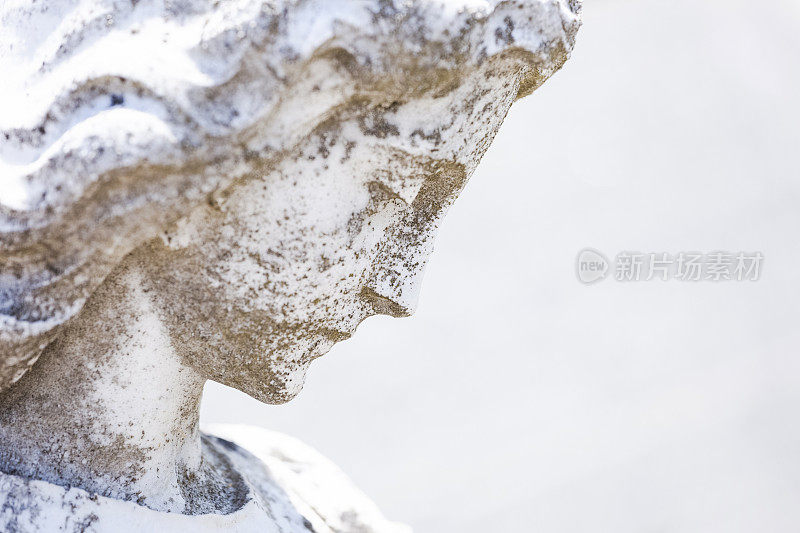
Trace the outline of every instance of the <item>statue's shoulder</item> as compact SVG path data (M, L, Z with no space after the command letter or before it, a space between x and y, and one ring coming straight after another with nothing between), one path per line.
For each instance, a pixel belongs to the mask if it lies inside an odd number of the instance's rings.
M341 469L313 448L293 437L254 426L236 425L212 425L206 428L206 442L213 445L230 459L236 469L263 498L288 497L294 507L308 522L309 530L317 532L334 531L338 532L411 533L411 529L407 526L387 520L376 506L348 477ZM280 495L270 494L277 488L286 494Z
M291 437L261 429L245 426L212 426L210 435L204 435L204 444L211 448L209 459L233 468L247 486L247 495L241 508L229 514L188 515L156 511L133 502L104 497L73 487L64 487L39 480L31 480L0 472L0 530L4 533L37 533L50 532L115 533L149 531L206 533L233 531L240 533L410 533L410 528L387 521L375 505L332 463L310 447Z

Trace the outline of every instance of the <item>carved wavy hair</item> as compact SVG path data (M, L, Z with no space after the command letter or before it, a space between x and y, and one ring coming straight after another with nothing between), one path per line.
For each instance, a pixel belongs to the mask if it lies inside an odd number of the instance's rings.
M359 101L365 109L382 103L447 93L465 73L495 59L514 71L520 97L531 92L561 66L570 53L580 22L579 0L411 0L170 0L51 0L35 3L24 0L5 0L0 7L0 201L0 390L19 379L123 257L236 179L266 169L344 103Z

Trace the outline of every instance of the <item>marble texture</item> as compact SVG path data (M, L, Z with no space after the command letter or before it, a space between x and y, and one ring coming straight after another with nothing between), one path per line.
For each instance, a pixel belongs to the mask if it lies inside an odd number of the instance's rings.
M0 275L0 340L5 355L0 362L0 388L18 379L122 257L240 178L289 165L315 142L335 142L341 151L354 144L366 152L377 146L415 165L455 163L465 176L472 172L513 100L532 91L562 65L572 47L579 22L577 2L571 0L414 2L304 0L277 2L238 0L224 2L94 1L55 1L33 5L21 0L11 0L0 8L0 66L5 78L0 94L0 257L6 267ZM307 164L307 172L326 163L321 158Z
M221 425L210 428L212 434L204 436L204 440L222 459L233 463L243 478L245 489L241 505L229 514L207 514L196 516L156 511L135 503L101 496L82 490L0 473L0 527L7 532L63 532L188 531L195 533L208 533L220 531L251 533L307 532L332 533L341 531L393 533L410 533L410 528L386 520L372 502L334 465L316 451L293 438L259 428Z
M580 4L575 0L439 1L112 1L57 1L35 4L14 0L0 6L0 69L9 80L0 90L0 465L5 526L12 531L74 530L111 531L163 528L272 528L276 531L392 531L394 527L330 465L287 438L240 429L230 434L243 448L200 433L197 416L204 382L210 379L238 389L265 403L289 402L301 389L309 363L352 334L371 315L408 316L414 311L425 266L442 219L482 157L514 101L536 89L568 59L580 22ZM308 474L295 464L294 456L308 458Z

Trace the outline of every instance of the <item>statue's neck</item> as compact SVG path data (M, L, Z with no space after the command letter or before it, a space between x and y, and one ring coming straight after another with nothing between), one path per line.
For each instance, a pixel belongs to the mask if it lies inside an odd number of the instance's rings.
M18 383L0 395L0 471L33 479L39 479L65 486L73 486L114 498L136 501L158 510L182 512L190 505L184 500L185 482L200 470L202 452L198 424L199 407L204 379L192 369L182 364L175 352L147 293L141 288L140 275L135 269L121 269L113 274L93 296L82 312L46 350L40 359Z

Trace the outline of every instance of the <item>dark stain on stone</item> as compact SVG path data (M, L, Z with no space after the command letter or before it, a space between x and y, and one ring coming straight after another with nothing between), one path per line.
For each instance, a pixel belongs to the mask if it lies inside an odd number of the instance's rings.
M495 37L497 42L504 44L509 46L514 44L515 40L513 36L513 32L515 27L513 20L508 16L506 16L503 21L504 25L495 29Z

